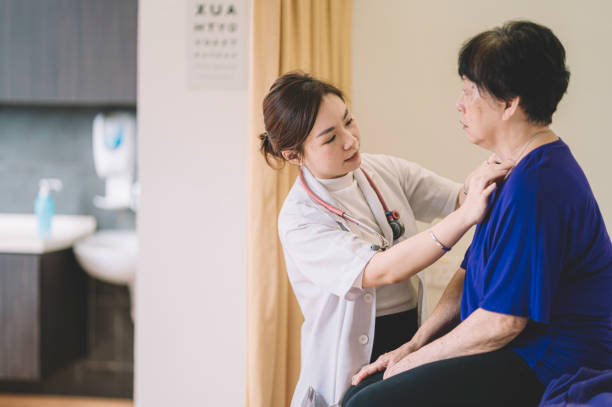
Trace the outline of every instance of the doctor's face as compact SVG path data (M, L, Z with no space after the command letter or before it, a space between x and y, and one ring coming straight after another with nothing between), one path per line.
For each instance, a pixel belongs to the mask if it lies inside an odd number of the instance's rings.
M362 161L359 153L360 145L360 135L358 126L342 99L333 94L327 94L323 98L313 127L303 145L302 164L306 166L314 176L323 179L340 177L358 168Z

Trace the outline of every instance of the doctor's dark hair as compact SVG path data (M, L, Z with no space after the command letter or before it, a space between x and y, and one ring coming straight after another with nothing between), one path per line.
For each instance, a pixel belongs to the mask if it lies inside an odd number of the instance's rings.
M289 150L295 150L299 154L303 154L303 145L314 125L323 97L328 94L334 94L344 101L343 93L336 87L300 71L292 71L280 76L271 87L263 102L263 108L264 122L266 131L258 136L261 141L260 150L269 166L274 167L269 160L271 156L282 167L286 160L282 155L282 151Z
M527 115L527 120L533 123L544 125L550 124L559 102L567 90L570 74L565 64L565 48L549 28L529 21L512 21L491 30L480 33L464 44L460 51L458 61L458 72L461 77L465 77L476 84L480 90L484 90L499 100L508 101L517 96L521 99L519 105Z

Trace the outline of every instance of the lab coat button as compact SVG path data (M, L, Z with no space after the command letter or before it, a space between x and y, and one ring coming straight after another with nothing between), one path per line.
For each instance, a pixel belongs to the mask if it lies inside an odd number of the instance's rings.
M365 302L370 303L371 303L373 299L373 295L369 292L364 294L364 298Z
M367 344L369 340L368 336L366 335L361 335L359 338L359 342L363 345Z

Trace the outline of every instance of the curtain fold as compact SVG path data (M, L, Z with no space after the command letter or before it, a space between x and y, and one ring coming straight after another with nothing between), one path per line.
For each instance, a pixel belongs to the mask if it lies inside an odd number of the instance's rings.
M253 0L252 43L252 54L250 74L250 109L248 143L247 231L246 280L247 298L246 407L288 406L298 377L300 364L300 329L303 319L287 277L282 249L277 235L277 217L286 195L296 179L297 167L289 165L278 171L268 167L259 150L259 134L264 131L262 108L263 99L275 79L281 74L294 69L300 69L335 84L349 97L351 81L351 48L352 0Z

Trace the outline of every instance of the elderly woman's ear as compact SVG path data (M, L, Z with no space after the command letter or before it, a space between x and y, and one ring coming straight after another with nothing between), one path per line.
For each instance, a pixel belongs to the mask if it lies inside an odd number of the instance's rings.
M521 97L517 96L513 98L506 101L505 100L505 105L504 110L502 116L502 120L508 121L511 117L513 117L519 107L520 102L520 98Z

